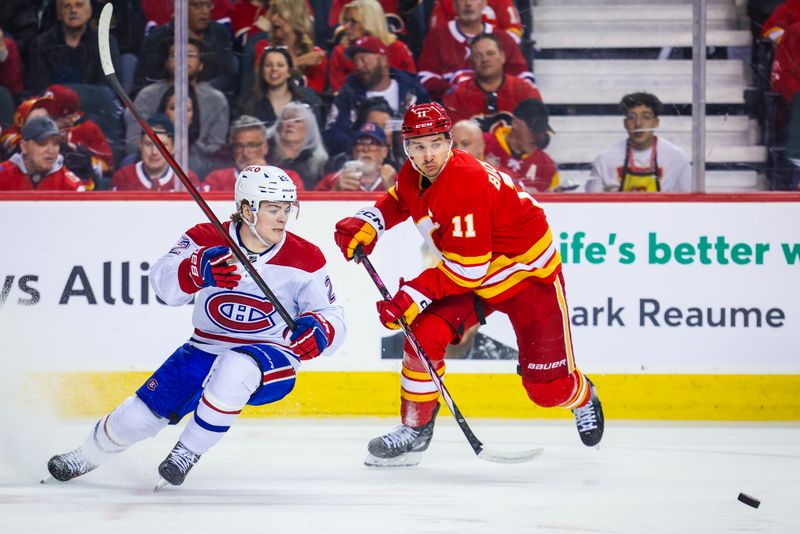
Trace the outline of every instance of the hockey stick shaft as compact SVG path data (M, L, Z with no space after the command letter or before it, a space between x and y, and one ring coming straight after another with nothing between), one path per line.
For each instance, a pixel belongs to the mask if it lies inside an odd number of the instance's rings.
M406 321L401 317L399 321L404 332L419 359L434 383L475 453L479 456L484 447L482 443L473 432L437 372L434 366ZM384 299L387 301L391 300L392 296L363 250L362 246L358 245L355 252L356 261L363 265Z
M181 167L175 160L141 114L120 84L115 72L110 52L109 39L109 31L113 8L112 3L107 3L102 10L98 27L98 44L103 71L106 79L134 117L143 130L156 146L171 168L218 233L225 241L231 251L274 307L292 331L296 328L295 320L287 311L232 238L197 190Z

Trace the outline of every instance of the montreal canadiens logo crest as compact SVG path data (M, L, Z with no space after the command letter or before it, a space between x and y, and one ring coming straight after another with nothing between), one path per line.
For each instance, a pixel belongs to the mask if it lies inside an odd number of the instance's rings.
M272 327L275 323L271 316L275 311L274 306L265 297L259 298L253 295L226 291L214 295L206 301L205 308L207 315L213 323L222 328L230 331L242 333L254 333L263 331Z

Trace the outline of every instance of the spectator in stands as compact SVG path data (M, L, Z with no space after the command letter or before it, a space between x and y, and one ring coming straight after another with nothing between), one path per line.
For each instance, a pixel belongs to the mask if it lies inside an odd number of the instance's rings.
M140 147L141 161L122 167L112 177L111 190L116 191L185 191L183 185L157 147L144 131L140 136ZM174 127L172 122L165 114L157 113L150 117L147 122L152 130L163 144L170 154L174 154ZM199 180L196 174L189 170L187 174L192 183L198 184Z
M777 7L767 19L762 26L762 37L769 39L777 46L782 39L786 30L792 25L800 21L800 0L787 0Z
M273 125L284 106L290 102L298 102L308 104L315 112L317 121L321 121L320 109L321 105L321 98L314 91L306 87L301 87L293 77L294 66L292 56L285 47L267 47L262 54L256 77L251 91L243 91L243 99L240 109L240 113L254 116L259 119L268 127Z
M482 131L481 126L477 121L470 119L462 119L454 124L451 130L453 138L453 146L469 153L477 159L484 160L485 156L484 152L485 148L484 132Z
M90 0L56 0L59 24L30 40L27 59L25 88L34 93L42 93L50 84L97 84L106 82L101 67L97 43L97 31L89 23L92 14ZM116 40L112 35L110 42L113 61L118 62L118 50Z
M444 98L444 105L453 123L468 118L480 119L485 131L492 129L491 124L498 115L509 116L520 101L530 98L542 99L540 92L530 82L504 72L506 57L496 33L481 33L470 42L471 52L469 61L474 73L471 77L460 81Z
M359 106L364 99L379 96L384 98L391 108L393 117L398 118L402 117L408 107L416 103L428 102L430 98L414 76L390 67L386 55L386 46L375 36L363 36L347 49L348 56L353 60L356 69L354 73L348 76L344 85L335 99L328 117L328 127L325 133L325 141L329 151L334 155L349 151L353 138L352 128Z
M312 190L324 174L325 165L328 160L328 153L323 145L319 129L313 112L308 105L294 102L290 102L284 106L276 124L268 130L271 144L270 151L273 155L273 165L286 170L293 170L301 177L306 190Z
M519 43L522 37L523 29L519 12L513 0L488 0L482 11L482 21L505 31L513 38L515 42ZM453 0L438 0L435 4L431 13L429 29L446 27L448 23L456 18L456 10Z
M637 191L690 192L692 188L691 164L683 150L665 139L656 136L654 131L658 128L662 105L657 96L647 93L640 92L625 95L620 104L624 117L624 126L628 133L628 137L612 144L597 156L592 165L591 176L586 185L586 191L592 192L613 191Z
M260 34L268 34L271 29L268 13L269 4L269 0L239 0L233 6L231 15L235 46L240 50L244 49L249 39Z
M20 152L0 164L0 190L75 191L85 191L85 187L79 178L64 165L60 150L61 136L54 121L47 116L35 116L25 123L21 131Z
M332 50L329 71L329 82L334 93L339 91L344 83L347 76L354 72L355 67L346 54L346 49L364 35L371 35L378 38L385 46L390 67L416 75L416 67L413 56L408 46L389 31L386 21L386 17L380 4L377 0L354 0L344 6L340 16L339 22L344 29L344 36L339 44Z
M389 149L387 160L398 172L407 158L403 144L402 138L399 133L402 121L393 117L393 111L382 95L362 100L359 105L356 119L352 131L357 132L364 123L371 122L379 125L384 131Z
M200 80L209 82L212 86L231 98L237 90L237 62L233 52L231 35L227 26L211 20L210 14L215 2L208 0L186 0L188 4L188 15L189 37L204 44L202 61L204 66ZM140 50L140 60L137 66L135 77L135 92L139 90L147 84L169 77L163 61L163 54L158 52L174 41L174 19L168 23L153 30L145 37Z
M228 102L224 94L207 82L200 81L200 73L204 71L203 53L205 45L200 41L191 38L188 45L187 71L189 82L189 92L191 103L194 121L190 121L190 164L195 172L201 175L208 172L213 165L215 155L225 141L229 125L229 111ZM174 45L165 43L161 56L167 78L149 85L141 90L135 101L136 106L145 117L157 112L162 101L164 105L163 112L167 109L167 93L174 94L174 76L175 68ZM127 110L124 115L126 123L127 154L135 153L139 145L138 141L141 130L138 123Z
M514 110L510 127L499 127L484 136L485 144L485 160L500 170L505 172L525 191L532 193L554 190L559 185L560 177L556 164L544 150L549 143L552 130L549 125L549 114L546 106L539 99L527 99L519 103Z
M63 136L62 152L70 169L86 182L99 180L113 168L113 156L111 147L108 140L98 124L86 117L80 109L80 99L78 93L69 87L53 84L47 90L44 96L51 96L45 102L44 106L50 116L55 122Z
M495 27L482 21L482 12L486 4L486 0L454 0L456 18L448 23L446 27L431 29L426 36L422 52L417 63L420 78L424 87L434 100L440 100L447 91L461 80L461 76L470 73L469 57L470 53L469 42L480 33L494 33L500 41L506 58L505 72L533 82L533 76L516 42L504 31L495 31Z
M352 150L352 160L345 162L343 167L339 171L326 175L317 185L315 189L319 191L386 191L394 184L398 171L391 165L385 162L389 153L389 149L383 128L374 123L368 122L361 126L356 135Z
M0 4L0 24L7 36L11 36L14 40L18 48L20 57L27 58L27 47L30 40L34 38L39 31L39 20L35 3L30 0L3 0Z
M267 158L269 150L269 145L267 137L267 130L262 121L255 117L243 115L232 123L229 141L233 151L234 166L213 171L204 179L201 185L201 191L233 191L238 174L245 168L252 165L268 165ZM290 169L285 171L295 184L298 190L305 190L301 178Z
M395 34L406 34L405 16L414 10L419 2L416 0L379 0L383 12L386 19L389 31ZM328 24L331 28L335 28L338 24L342 24L341 18L341 14L345 7L354 0L333 0L329 11L328 20Z
M797 94L800 89L800 44L800 22L796 22L787 28L775 52L771 76L772 90L780 93L788 110L785 127L786 131L786 156L792 167L792 175L788 184L780 184L780 188L795 189L800 179L800 99Z
M46 108L46 104L52 97L48 95L40 97L35 97L25 100L17 107L13 118L14 122L12 126L4 129L0 135L0 151L3 153L1 159L7 159L18 150L22 127L30 119L36 116L49 116Z
M325 52L320 48L314 45L313 18L305 1L294 0L270 0L269 14L272 31L269 42L263 41L256 49L256 64L260 58L263 48L270 45L275 46L285 45L292 56L294 67L297 72L305 81L305 85L321 95L326 90L328 62Z
M14 40L11 36L5 35L0 26L0 86L5 87L15 98L23 89L23 83L22 64L17 46Z
M164 25L170 22L174 15L174 1L154 0L139 0L144 15L147 20L147 24L145 30L145 34L150 32L154 28ZM230 0L214 0L209 16L210 20L223 24L230 24L233 7Z

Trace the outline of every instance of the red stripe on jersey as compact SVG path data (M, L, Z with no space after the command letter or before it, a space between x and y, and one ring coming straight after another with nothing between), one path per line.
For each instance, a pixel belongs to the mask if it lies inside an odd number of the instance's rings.
M280 368L269 371L263 373L263 383L266 384L271 382L289 379L293 379L295 376L295 371L291 366L289 367Z
M194 333L195 337L208 340L220 341L235 344L255 344L264 343L264 339L253 339L237 338L216 334L208 333L195 328Z
M219 413L225 414L234 415L241 413L241 410L233 411L229 411L223 410L217 407L210 403L204 395L200 398L204 404L213 410Z

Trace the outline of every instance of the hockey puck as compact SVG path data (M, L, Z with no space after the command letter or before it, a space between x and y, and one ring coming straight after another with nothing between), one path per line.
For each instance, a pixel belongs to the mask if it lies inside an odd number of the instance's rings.
M748 495L743 493L739 493L738 500L743 503L754 508L758 508L760 505L760 500Z

